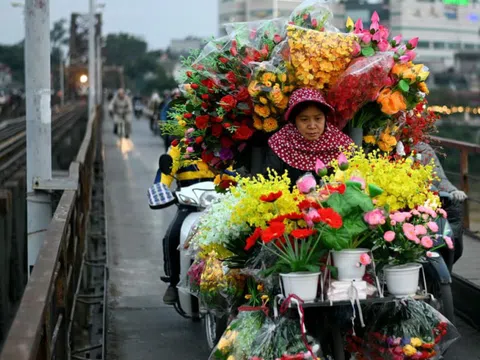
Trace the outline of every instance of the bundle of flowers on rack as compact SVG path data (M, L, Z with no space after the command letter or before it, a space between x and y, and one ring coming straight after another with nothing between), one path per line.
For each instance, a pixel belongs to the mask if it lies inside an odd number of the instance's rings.
M411 300L402 300L380 305L373 305L365 310L364 314L369 325L364 329L359 329L357 334L350 333L347 337L347 349L352 355L352 359L362 360L368 359L403 360L437 359L460 335L453 325L442 315L429 305L423 302Z

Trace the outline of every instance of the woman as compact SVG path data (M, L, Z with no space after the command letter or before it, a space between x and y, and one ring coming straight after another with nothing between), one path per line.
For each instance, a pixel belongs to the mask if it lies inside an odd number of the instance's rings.
M291 96L285 116L287 124L269 139L269 149L266 159L266 167L274 170L281 175L287 170L292 183L295 184L297 179L306 172L315 172L316 159L320 159L326 165L338 157L342 148L347 148L353 144L353 140L327 121L332 117L334 110L325 100L320 91L313 89L303 88L295 91Z

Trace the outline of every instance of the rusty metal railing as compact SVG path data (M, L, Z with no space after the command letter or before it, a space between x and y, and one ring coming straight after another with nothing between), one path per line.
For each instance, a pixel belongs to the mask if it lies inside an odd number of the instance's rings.
M45 236L45 240L24 292L20 305L0 355L0 360L39 360L68 359L70 340L69 328L75 295L81 276L81 270L86 250L87 228L90 209L93 171L93 163L95 159L100 112L98 111L89 118L85 135L76 159L69 167L69 180L77 183L77 190L64 190Z
M449 139L437 137L433 137L433 140L444 148L447 149L454 149L460 151L460 157L459 168L460 174L460 187L465 193L469 194L470 187L469 162L469 154L480 154L480 145L465 142ZM470 229L469 200L468 199L464 204L464 226L466 229Z

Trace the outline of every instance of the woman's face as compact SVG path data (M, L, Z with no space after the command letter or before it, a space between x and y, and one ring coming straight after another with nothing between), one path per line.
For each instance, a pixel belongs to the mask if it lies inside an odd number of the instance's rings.
M318 107L314 105L310 105L298 114L295 119L295 123L297 128L301 135L307 139L307 140L314 141L319 139L323 133L325 128L325 115L323 111Z

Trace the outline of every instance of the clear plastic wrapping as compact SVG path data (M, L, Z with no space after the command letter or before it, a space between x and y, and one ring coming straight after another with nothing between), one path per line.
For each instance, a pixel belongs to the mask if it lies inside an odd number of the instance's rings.
M347 335L347 350L352 354L354 359L370 360L383 359L387 360L428 359L440 359L442 355L452 343L456 341L460 336L456 328L441 314L425 302L408 299L368 306L364 311L365 320L368 327L361 333Z
M335 125L341 129L346 125L348 121L353 119L353 127L362 127L364 120L361 113L354 117L354 116L364 105L377 99L380 90L391 83L389 74L394 64L393 53L379 53L370 57L362 57L355 59L338 79L328 92L327 97L327 102L335 108Z

